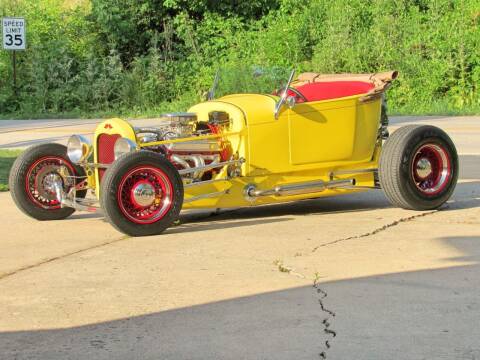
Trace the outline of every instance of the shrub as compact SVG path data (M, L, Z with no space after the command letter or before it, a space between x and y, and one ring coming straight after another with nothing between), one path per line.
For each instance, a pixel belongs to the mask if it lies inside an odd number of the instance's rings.
M306 0L301 4L293 0L220 1L202 0L125 0L120 7L117 0L83 0L80 6L66 7L63 0L18 0L16 13L26 16L28 23L28 50L18 54L18 97L14 93L11 82L11 53L0 51L0 114L11 114L39 116L66 113L86 114L99 112L144 114L180 106L185 107L199 100L209 87L218 68L228 69L230 88L250 88L254 85L267 89L273 82L242 84L234 77L245 67L295 68L299 71L336 72L374 72L392 69L399 69L401 76L389 92L390 105L393 110L413 113L444 112L471 112L480 110L479 82L480 78L480 14L477 0ZM0 15L10 15L14 13L9 4L0 4Z

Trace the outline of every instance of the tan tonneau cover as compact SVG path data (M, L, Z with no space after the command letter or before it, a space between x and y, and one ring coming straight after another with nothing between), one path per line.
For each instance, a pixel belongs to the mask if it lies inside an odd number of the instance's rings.
M393 80L397 78L398 74L398 71L390 71L386 72L369 74L322 74L310 72L300 74L292 83L291 87L298 87L306 84L320 82L349 81L358 81L372 83L375 87L366 94L361 100L368 100L384 92L389 86Z

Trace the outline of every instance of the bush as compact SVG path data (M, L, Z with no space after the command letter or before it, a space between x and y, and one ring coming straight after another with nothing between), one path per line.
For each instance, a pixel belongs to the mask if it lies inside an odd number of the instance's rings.
M0 115L45 116L72 113L81 115L101 112L114 113L147 114L175 107L185 107L199 100L209 87L218 68L230 69L230 89L236 86L247 88L253 84L239 84L234 74L246 66L259 66L276 68L295 67L298 71L335 72L373 72L396 69L402 74L389 93L390 105L393 110L413 113L446 112L471 112L480 110L479 82L480 78L480 14L477 0L334 0L306 0L302 5L293 0L220 1L202 0L127 0L119 6L117 0L85 0L75 7L65 7L65 0L19 0L16 13L26 16L28 23L28 50L18 54L18 96L14 96L11 80L11 53L0 51ZM14 14L8 4L1 3L0 15ZM267 88L266 82L260 85Z

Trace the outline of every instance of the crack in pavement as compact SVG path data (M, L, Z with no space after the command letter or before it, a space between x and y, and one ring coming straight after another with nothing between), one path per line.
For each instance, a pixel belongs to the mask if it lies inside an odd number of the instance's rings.
M322 311L327 315L322 321L323 329L324 333L333 339L337 336L337 332L330 328L331 325L329 321L330 319L335 317L336 315L334 312L325 307L324 302L328 295L326 291L321 288L317 278L315 279L313 287L316 291L319 296L318 302ZM325 342L325 348L319 355L321 359L327 359L327 352L331 347L330 341L328 338Z
M311 252L312 253L316 252L319 248L337 244L338 243L351 240L363 238L371 236L387 230L400 224L414 220L418 218L424 217L438 212L438 210L434 210L432 211L426 212L416 215L412 215L412 216L399 219L375 229L372 231L362 234L339 239L319 245L312 249Z
M330 319L336 316L335 312L329 309L325 306L324 301L328 296L327 292L320 287L319 277L316 272L315 277L312 288L313 287L318 296L317 300L319 305L322 312L326 314L322 321L323 332L332 339L325 340L324 350L319 353L319 357L322 359L327 359L327 352L331 347L330 341L337 336L337 332L331 329ZM282 261L277 260L272 263L278 267L279 272L283 273L304 279L306 279L306 276L300 273L294 271L294 269L288 266L284 265Z
M0 280L10 277L24 271L39 267L45 264L50 263L54 261L63 259L80 253L99 248L115 243L126 240L130 238L130 236L122 236L121 238L89 247L81 249L68 253L50 258L41 261L34 264L28 265L18 269L6 273L0 274Z
M328 295L326 291L321 288L317 276L314 281L313 287L316 291L319 297L318 302L323 313L327 315L322 321L323 329L324 333L331 338L325 341L325 348L319 355L321 359L327 359L327 352L331 347L331 340L337 336L337 332L331 328L330 320L336 316L335 312L329 309L325 306L324 302ZM335 240L327 243L322 244L312 249L311 253L313 253L320 248L350 240L363 238L371 236L387 230L400 224L437 213L439 210L434 210L398 219L373 230L369 232ZM299 277L305 278L304 274L295 273L293 268L284 265L280 263L286 271L281 271ZM448 206L444 207L448 209Z

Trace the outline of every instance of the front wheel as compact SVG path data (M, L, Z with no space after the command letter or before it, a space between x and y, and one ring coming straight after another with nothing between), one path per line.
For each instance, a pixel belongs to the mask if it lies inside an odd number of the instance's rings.
M57 198L54 185L57 183L61 184L63 192L67 193L76 185L85 180L85 173L82 167L73 164L68 160L67 153L67 149L64 145L52 143L33 146L23 152L15 161L11 169L9 179L9 186L12 198L19 209L28 215L38 220L58 220L63 219L71 215L76 209L61 206ZM86 190L80 190L76 192L76 197L83 198L86 196Z
M387 197L392 204L406 209L423 210L429 210L438 208L450 198L457 183L459 167L456 149L450 137L442 130L433 126L423 125L410 125L398 129L385 143L382 150L379 166L379 177L380 183Z
M158 235L166 229L178 218L183 202L183 182L178 172L171 163L159 154L148 151L140 151L124 155L116 161L112 165L106 172L102 180L100 198L100 202L105 214L106 219L118 230L130 236L139 236Z

